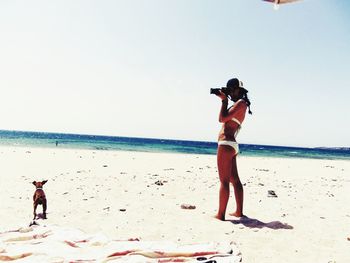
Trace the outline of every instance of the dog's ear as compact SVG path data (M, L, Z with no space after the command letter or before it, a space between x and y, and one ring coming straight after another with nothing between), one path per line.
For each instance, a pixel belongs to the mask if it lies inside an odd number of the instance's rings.
M32 184L36 186L36 181L33 181Z
M43 186L48 180L44 180L45 181L42 181Z

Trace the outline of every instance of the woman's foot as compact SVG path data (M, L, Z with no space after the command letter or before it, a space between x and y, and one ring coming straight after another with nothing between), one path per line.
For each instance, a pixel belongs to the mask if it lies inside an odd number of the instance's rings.
M225 221L225 216L221 216L218 214L213 217L219 220L224 221Z
M236 212L228 214L231 216L238 217L242 217L243 215L243 213L241 212L236 211Z

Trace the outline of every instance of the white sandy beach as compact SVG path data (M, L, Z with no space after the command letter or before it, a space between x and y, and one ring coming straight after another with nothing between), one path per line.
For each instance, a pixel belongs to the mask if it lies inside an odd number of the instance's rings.
M32 198L35 188L31 182L35 180L49 180L44 188L48 201L48 218L44 223L78 228L88 233L102 233L114 239L138 238L150 241L172 241L184 244L190 244L209 241L235 241L242 254L243 262L251 263L298 262L350 262L350 193L350 161L245 157L239 156L238 166L245 193L244 212L248 218L241 219L229 217L223 222L214 219L218 203L218 195L219 183L216 165L216 155L196 155L83 150L53 148L49 149L24 147L9 147L1 146L0 151L0 215L1 221L0 232L28 225L32 219ZM182 203L197 206L192 210L181 209ZM230 198L228 213L234 210L234 199ZM268 190L274 190L278 197L268 197ZM38 212L43 210L39 205Z

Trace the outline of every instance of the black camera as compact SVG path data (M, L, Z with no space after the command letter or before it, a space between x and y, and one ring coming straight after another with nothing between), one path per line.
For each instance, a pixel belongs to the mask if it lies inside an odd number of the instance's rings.
M218 95L220 91L224 93L227 96L229 96L230 90L232 89L225 87L221 88L211 88L210 90L210 94L213 94Z

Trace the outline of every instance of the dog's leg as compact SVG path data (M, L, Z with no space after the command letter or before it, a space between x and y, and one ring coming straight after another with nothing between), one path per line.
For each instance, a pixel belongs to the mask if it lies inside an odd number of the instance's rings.
M34 204L34 211L33 212L34 216L33 220L37 219L36 218L36 213L37 205L38 205L35 201Z
M47 205L47 201L45 198L43 201L43 205L42 203L43 207L43 218L46 219L46 213Z

